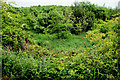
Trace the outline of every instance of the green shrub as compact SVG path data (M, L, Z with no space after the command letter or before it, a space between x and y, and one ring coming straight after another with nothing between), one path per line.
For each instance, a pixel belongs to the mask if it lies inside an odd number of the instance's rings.
M14 14L16 13L10 12L6 12L9 11L11 10L9 9L14 9L12 7L6 4L6 6L2 5L2 8L3 6L8 9L6 9L5 11L3 7L2 10L2 24L3 22L2 27L2 40L3 48L8 47L13 48L10 50L18 51L20 49L24 49L25 39L29 37L28 33L27 35L26 32L21 28L26 27L27 27L27 25L23 26L21 26L21 22L19 21L22 21L18 19L21 19L21 15L18 13ZM29 41L30 43L30 40Z
M88 2L79 2L81 3L75 2L73 6L71 6L71 7L73 11L73 15L75 16L74 27L73 32L71 33L76 33L77 31L77 34L82 31L88 31L93 25L95 21L95 15L93 11L90 9L89 11L89 7L91 7L91 6L95 8L96 7ZM79 25L81 26L76 26Z
M18 50L20 49L18 48L23 49L24 44L25 40L25 35L22 34L25 34L24 30L23 32L21 28L17 28L16 26L12 27L14 26L9 27L11 26L5 26L7 27L3 28L2 33L2 43L4 47L9 46L11 46L13 50ZM20 33L20 31L21 31L21 32Z

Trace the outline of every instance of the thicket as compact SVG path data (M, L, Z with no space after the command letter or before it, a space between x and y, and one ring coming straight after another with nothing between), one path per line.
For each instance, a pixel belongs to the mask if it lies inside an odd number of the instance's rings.
M7 4L4 1L2 4L2 45L3 49L2 54L2 68L3 80L14 79L23 79L37 80L41 79L46 80L44 79L51 80L55 79L62 80L60 79L66 80L70 79L71 80L89 79L93 80L100 79L100 80L107 79L112 79L119 80L120 78L120 48L119 42L120 40L120 21L117 9L109 9L104 7L100 7L95 5L88 2L87 3L83 2L77 3L70 7L64 6L37 6L17 8ZM38 34L39 33L55 35L58 39L62 38L66 38L73 34L78 34L83 32L81 31L87 31L87 36L83 38L88 40L88 43L93 46L89 47L83 47L79 46L79 49L75 50L68 51L64 50L58 51L54 51L48 48L44 48L38 45L34 40L29 37L33 35L31 35L27 33L29 31L34 32ZM112 13L109 12L112 11Z
M94 22L95 24L97 20L100 19L104 21L105 21L112 18L112 15L117 13L118 11L118 9L117 8L113 10L114 9L109 9L105 7L100 7L96 5L92 4L89 2L78 2L80 3L76 2L75 1L74 5L71 6L73 14L75 18L74 23L73 22L74 27L72 31L72 33L76 33L77 34L82 31L86 31L90 30L93 25L94 27Z
M27 31L27 29L31 29L39 33L48 33L52 34L55 33L58 38L67 38L67 35L64 34L68 34L69 37L69 35L70 33L75 34L79 34L81 32L90 30L93 25L94 27L94 23L99 19L103 19L101 20L105 21L112 18L113 17L112 15L118 12L118 9L109 9L105 7L100 7L96 5L92 4L89 2L79 2L81 3L76 2L73 6L69 7L59 6L34 6L27 8L29 7L23 8L25 7L19 8L15 8L16 11L19 11L22 16L22 20L21 21L23 25L24 23L24 27Z

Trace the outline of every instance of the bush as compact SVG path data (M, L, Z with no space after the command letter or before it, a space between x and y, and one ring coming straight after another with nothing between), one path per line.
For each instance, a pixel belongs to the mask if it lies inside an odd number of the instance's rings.
M95 15L93 11L90 9L89 11L89 7L91 7L91 6L95 8L96 7L88 2L84 3L86 2L79 2L81 3L75 2L73 6L71 6L72 10L73 10L73 14L75 17L76 18L74 22L74 28L72 33L77 33L77 34L82 31L88 31L93 25L95 21ZM79 25L81 26L76 26Z
M14 14L16 13L6 12L9 11L11 10L9 9L14 9L12 7L6 4L6 5L7 6L2 5L2 7L4 6L6 9L5 11L4 8L2 8L2 22L3 22L2 27L2 40L3 48L8 47L9 47L12 49L10 50L19 51L19 49L24 49L25 38L28 38L29 36L29 35L25 33L25 32L22 28L21 24L19 23L21 23L19 19L21 19L21 15L18 13ZM23 26L23 27L27 27L25 26L27 25ZM28 40L30 41L29 38Z
M11 26L5 26L7 27L3 28L2 33L2 43L4 47L8 46L12 47L12 50L16 50L23 49L24 44L25 40L25 35L22 34L25 34L24 30L23 32L21 28L17 28L16 26L12 27L14 26L9 27ZM21 32L20 33L20 31L21 31Z

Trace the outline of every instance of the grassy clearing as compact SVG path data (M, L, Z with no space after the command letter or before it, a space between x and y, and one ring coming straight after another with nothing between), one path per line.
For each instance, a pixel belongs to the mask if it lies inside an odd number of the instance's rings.
M33 38L36 42L37 44L45 48L55 49L53 50L57 51L56 50L62 51L61 50L71 51L69 50L76 50L80 48L81 47L91 47L92 46L85 37L86 35L86 33L85 32L80 34L81 35L72 35L70 36L66 39L56 39L55 35L45 34L40 34L42 33L39 34L32 32L29 31L28 33L32 36L30 37Z

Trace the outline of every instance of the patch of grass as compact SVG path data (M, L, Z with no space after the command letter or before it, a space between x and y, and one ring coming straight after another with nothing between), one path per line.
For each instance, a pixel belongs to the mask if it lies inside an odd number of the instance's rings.
M37 44L45 48L55 49L53 50L57 51L56 50L62 51L61 50L71 51L69 50L76 50L80 48L81 47L86 47L84 48L88 47L91 47L92 46L88 41L86 37L85 39L86 33L85 32L80 34L81 35L75 35L73 34L66 39L57 39L55 35L53 33L52 35L48 34L44 34L38 33L40 34L37 33L29 32L31 36L31 39L32 37L35 41L36 39Z

